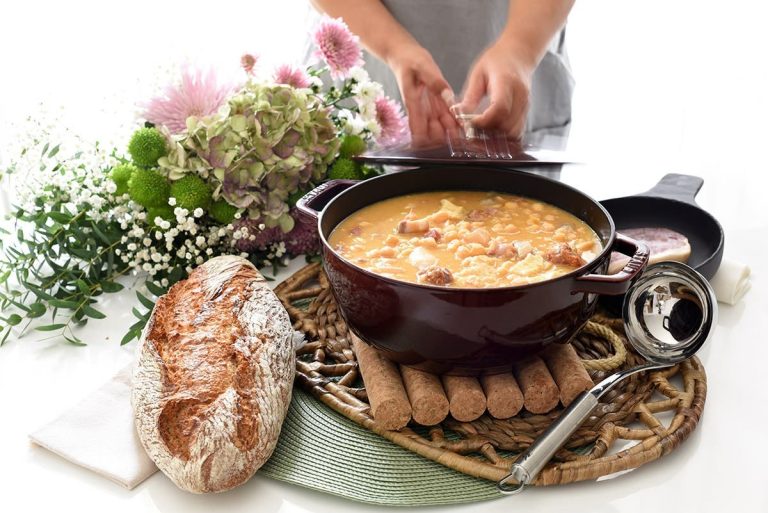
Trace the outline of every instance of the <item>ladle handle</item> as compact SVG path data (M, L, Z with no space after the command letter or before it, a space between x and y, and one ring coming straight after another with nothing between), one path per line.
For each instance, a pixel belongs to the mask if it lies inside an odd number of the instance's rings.
M579 395L563 412L556 422L551 424L545 431L525 452L521 454L511 468L509 474L500 480L497 484L499 491L505 494L516 494L520 492L537 477L539 473L559 449L577 429L598 403L598 396L593 394L591 390Z
M526 451L521 454L511 468L509 473L497 483L498 490L502 493L511 495L519 493L529 484L533 482L544 467L583 422L598 403L600 398L623 379L639 372L669 367L673 363L646 363L646 364L619 371L607 377L588 391L581 393Z

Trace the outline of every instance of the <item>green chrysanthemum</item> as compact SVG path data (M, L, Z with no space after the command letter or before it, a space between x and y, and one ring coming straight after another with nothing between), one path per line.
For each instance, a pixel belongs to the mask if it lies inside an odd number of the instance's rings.
M146 208L167 206L170 195L170 185L165 177L156 170L146 169L138 169L133 173L128 185L128 192L132 200Z
M120 164L111 170L110 177L117 187L114 196L120 196L128 192L128 184L134 172L139 171L133 164Z
M159 159L167 155L167 148L165 139L161 133L155 128L142 128L134 132L128 146L128 150L135 164L141 167L147 168L156 166Z
M147 209L147 223L153 226L157 226L154 220L158 217L164 220L171 221L175 219L174 208L169 205L164 205L162 206L154 207Z
M232 222L235 218L238 208L230 204L223 199L219 199L212 203L209 210L209 216L222 225L226 225Z
M209 208L212 198L212 192L211 188L199 175L189 174L172 183L170 189L170 195L176 199L176 206L187 209L191 212L198 208L205 210Z
M331 167L328 173L328 179L360 179L361 177L357 164L348 158L339 158Z
M365 141L359 136L350 134L345 136L341 141L340 150L340 157L347 158L359 155L365 152L367 145Z

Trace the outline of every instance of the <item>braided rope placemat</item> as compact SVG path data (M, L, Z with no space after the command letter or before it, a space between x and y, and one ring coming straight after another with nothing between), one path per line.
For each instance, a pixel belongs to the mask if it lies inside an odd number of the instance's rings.
M270 463L264 469L267 475L362 501L396 505L446 504L497 497L493 483L506 474L517 453L527 448L562 411L560 407L542 416L524 412L510 419L500 420L486 415L472 422L460 422L451 418L432 428L410 426L398 431L383 430L371 416L365 390L360 379L346 324L338 313L325 276L319 264L311 264L294 274L275 289L290 315L296 329L305 333L308 342L298 350L297 383L317 400L358 425L334 425L327 444L345 444L358 426L399 446L432 461L421 460L435 480L435 462L465 474L462 491L454 497L448 490L458 483L433 486L427 496L401 495L397 486L383 495L365 491L364 479L349 487L294 478L286 469L287 458L282 455L292 445L282 439ZM706 395L706 376L701 362L695 357L672 368L634 375L606 395L587 421L577 430L535 481L535 485L553 485L593 479L638 467L661 457L680 445L695 428L702 414ZM644 361L625 341L621 320L594 316L572 343L594 381L598 381L617 369L635 366ZM298 391L286 426L304 422L309 415L307 405L314 402L312 415L317 415L317 403ZM364 453L363 461L334 462L353 467L353 476L362 471L354 465L366 466L371 446L371 459L380 444L370 444L370 440L358 446L346 448L338 458ZM413 455L396 451L389 454L395 462ZM342 420L328 412L330 423ZM659 417L671 414L671 421L664 423ZM414 489L424 490L425 484L421 481ZM370 466L381 474L382 465Z

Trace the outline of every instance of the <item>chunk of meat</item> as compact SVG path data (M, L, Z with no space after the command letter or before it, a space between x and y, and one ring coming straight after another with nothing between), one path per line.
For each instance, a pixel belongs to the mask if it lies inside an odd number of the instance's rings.
M410 220L406 219L401 221L398 225L398 233L414 233L427 232L429 229L429 222L423 219L415 220Z
M489 255L509 259L518 257L518 250L516 246L512 243L498 243L489 253Z
M498 212L498 208L490 207L485 207L487 208L474 209L469 212L466 219L470 221L481 221L486 220L494 216Z
M419 283L424 283L432 285L444 286L453 282L453 274L447 269L437 265L432 265L417 272L417 279Z
M437 242L441 241L442 235L440 231L434 228L430 228L424 235L424 237L430 237L432 238Z
M545 259L555 264L565 265L573 267L580 267L586 263L584 259L572 249L570 245L566 244L555 244L545 255Z

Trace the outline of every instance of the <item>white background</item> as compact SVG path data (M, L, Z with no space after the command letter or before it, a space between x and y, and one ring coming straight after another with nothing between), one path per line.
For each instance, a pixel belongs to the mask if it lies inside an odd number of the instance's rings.
M710 387L705 416L699 428L680 449L663 460L617 479L530 491L518 498L462 507L471 511L527 510L614 511L684 510L719 511L737 506L740 511L768 511L768 478L765 473L768 391L764 369L768 358L765 313L768 308L765 254L768 219L765 196L768 183L765 158L768 112L767 6L765 2L643 1L581 0L574 9L568 27L569 49L577 86L570 144L590 165L565 169L563 179L599 199L643 191L668 171L695 173L707 180L698 201L721 221L726 231L726 255L753 265L753 289L741 305L722 308L717 337L701 354L708 371ZM213 65L234 75L243 51L259 52L267 62L300 60L304 49L306 4L299 1L202 2L146 1L96 3L72 0L64 2L24 1L5 5L0 16L0 161L7 160L25 116L59 119L56 130L68 129L89 139L121 141L135 123L135 103L150 96L183 60ZM256 476L251 482L231 493L208 497L186 495L158 474L132 493L29 444L25 435L81 399L132 359L133 346L120 348L117 341L131 320L129 295L116 295L104 301L111 320L93 323L82 335L91 345L79 349L52 342L38 342L34 335L12 341L0 350L0 510L129 511L279 511L284 512L376 510Z

